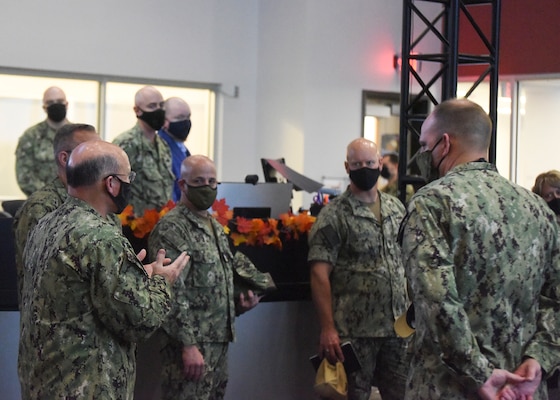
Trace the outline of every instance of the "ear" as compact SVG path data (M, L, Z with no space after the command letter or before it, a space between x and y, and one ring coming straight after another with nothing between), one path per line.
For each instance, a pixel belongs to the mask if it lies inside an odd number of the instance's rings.
M64 167L68 163L69 157L70 156L68 152L64 151L60 151L57 155L57 163L62 166Z
M443 141L442 145L443 143L444 156L445 156L449 153L451 144L451 136L447 133L445 133L442 135Z
M346 161L344 161L344 166L347 174L348 172L348 175L350 171L349 167L349 163Z
M185 179L181 178L177 180L178 185L182 192L183 191L186 189L186 183Z
M108 176L104 181L105 188L106 188L109 193L113 196L117 196L119 192L119 188L117 186L117 180L112 176Z

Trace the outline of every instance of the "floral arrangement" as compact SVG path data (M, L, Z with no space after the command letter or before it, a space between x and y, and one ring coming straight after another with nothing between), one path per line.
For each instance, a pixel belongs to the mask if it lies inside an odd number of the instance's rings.
M282 250L284 240L296 240L309 231L316 218L304 212L298 214L288 213L281 214L278 219L269 218L265 219L249 219L241 217L233 218L233 212L229 207L224 199L218 199L212 205L213 216L224 228L225 233L229 236L235 247L244 244L250 246L257 246L270 245ZM135 216L133 208L130 204L118 216L123 226L130 229L134 237L141 239L146 237L151 231L155 225L167 212L175 207L175 203L170 200L159 211L155 209L147 209L141 217Z
M225 232L230 237L235 247L243 244L251 246L260 245L270 245L282 250L283 244L282 239L287 240L297 240L302 235L308 233L317 218L309 215L306 211L296 215L292 213L286 213L279 215L279 219L268 218L267 220L258 218L250 219L239 217L233 218L233 212L226 203L225 199L215 200L212 206L213 215L224 228Z
M139 217L135 216L133 206L129 204L125 208L118 216L123 227L129 227L134 237L141 239L146 237L151 231L159 220L162 217L169 211L175 207L175 203L170 199L159 211L155 209L149 209L145 210L143 215Z

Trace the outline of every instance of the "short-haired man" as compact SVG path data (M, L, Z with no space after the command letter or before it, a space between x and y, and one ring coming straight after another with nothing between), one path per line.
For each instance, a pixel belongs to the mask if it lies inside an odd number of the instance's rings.
M23 253L28 235L42 217L58 208L68 197L66 186L66 165L72 151L81 143L90 140L101 140L94 127L86 124L67 124L59 128L55 136L51 151L54 151L54 159L57 171L57 176L40 189L32 193L15 215L13 224L15 236L16 256L16 266L18 282L18 299L21 304L21 292L23 284Z
M56 210L41 219L29 236L24 252L25 272L21 310L21 330L18 365L18 371L23 399L85 398L92 399L132 399L136 364L135 360L136 342L146 338L161 325L171 307L171 286L188 261L187 253L181 253L170 265L164 250L158 250L155 262L144 266L140 262L146 255L145 249L136 255L130 244L110 218L110 214L120 212L126 206L128 189L134 177L125 152L116 145L98 140L85 142L74 149L67 164L68 199Z
M185 271L173 288L174 299L172 310L163 326L162 373L162 398L167 400L176 399L218 400L224 398L228 377L228 343L234 340L234 317L258 305L259 299L250 289L246 295L242 292L238 298L234 299L233 271L238 261L247 261L233 256L223 228L207 211L216 198L217 184L215 164L208 157L201 155L194 155L184 159L179 184L182 191L180 202L158 222L149 237L149 253L153 254L159 247L165 247L171 257L185 250L191 257Z
M165 115L165 122L162 128L158 132L159 136L167 143L171 150L172 162L172 169L175 179L172 198L175 202L179 201L181 194L181 190L178 184L180 177L181 166L184 159L190 155L189 149L185 146L185 142L189 134L191 127L191 110L188 104L182 99L178 97L171 97L165 101L164 105Z
M112 141L121 147L127 154L133 170L137 172L135 183L131 186L130 202L136 215L142 215L146 209L161 209L172 197L174 178L171 168L171 153L168 145L157 135L157 131L164 125L165 115L163 108L163 98L160 92L152 86L145 86L136 92L134 110L137 119L137 125L119 135Z
M64 91L55 86L47 88L43 95L43 109L48 116L45 120L27 129L19 139L15 154L16 160L16 176L18 184L21 190L28 196L32 193L51 181L57 174L52 151L53 142L57 129L68 123L66 116L68 105Z
M415 194L408 206L408 213L402 228L403 257L415 312L414 352L407 384L406 399L474 399L523 398L546 399L546 384L541 384L541 378L553 372L560 363L560 250L554 213L536 195L502 177L494 165L487 161L492 124L486 112L478 105L466 99L452 99L440 103L423 123L419 143L421 147L415 158L422 175L429 183Z
M377 145L363 137L352 141L347 147L345 167L350 179L350 184L345 192L336 198L321 210L310 232L308 260L311 268L311 289L321 328L318 351L332 363L344 359L340 344L345 341L351 341L362 364L362 370L348 374L348 398L354 400L369 400L372 386L377 386L384 400L401 400L404 394L408 364L406 356L406 344L403 339L396 336L393 326L396 318L406 310L408 299L400 248L397 243L397 233L405 212L404 207L397 198L378 191L377 184L381 166Z
M399 173L398 175L399 158L398 154L394 152L388 152L382 156L382 169L380 174L382 178L386 179L387 183L379 190L399 198L398 187L398 181ZM406 192L405 199L405 204L409 201L414 192L412 185L408 184L405 187Z

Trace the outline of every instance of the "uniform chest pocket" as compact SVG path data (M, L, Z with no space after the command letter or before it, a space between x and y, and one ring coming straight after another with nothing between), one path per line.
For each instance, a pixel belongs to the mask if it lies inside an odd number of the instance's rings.
M213 287L219 284L223 279L220 272L221 270L219 260L210 255L199 252L194 252L190 255L193 262L190 275L192 287L204 288L205 287Z

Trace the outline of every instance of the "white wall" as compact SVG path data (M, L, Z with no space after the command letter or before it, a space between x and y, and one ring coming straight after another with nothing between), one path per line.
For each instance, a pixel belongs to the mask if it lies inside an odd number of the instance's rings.
M399 77L392 66L392 55L400 51L401 19L401 2L382 0L171 0L160 2L141 0L100 0L88 3L74 0L41 1L22 0L3 3L0 17L0 66L17 68L151 78L223 84L225 95L219 97L216 155L220 180L241 182L246 174L257 173L262 177L259 157L285 157L289 166L318 181L323 176L344 176L343 163L347 142L361 135L361 94L363 89L394 92L399 92ZM270 303L238 320L240 334L254 335L255 341L246 336L232 348L231 364L238 368L233 374L228 398L255 398L238 391L254 389L256 384L245 384L248 379L266 384L277 382L266 395L268 399L308 398L312 382L307 357L316 350L310 338L316 336L315 316L309 303ZM279 353L275 368L249 364L249 360L261 360L262 345ZM309 375L309 386L293 380L294 371ZM239 86L239 98L230 97L235 86ZM285 332L278 327L278 316L284 322Z
M401 2L361 0L344 1L334 0L309 0L305 1L264 1L260 3L259 56L257 101L258 105L257 124L259 156L272 158L285 157L288 165L313 179L320 181L323 176L336 177L345 175L343 164L348 142L361 135L361 96L364 89L399 93L400 79L392 64L393 55L400 50L401 26ZM304 200L303 207L310 205Z

